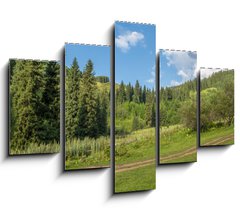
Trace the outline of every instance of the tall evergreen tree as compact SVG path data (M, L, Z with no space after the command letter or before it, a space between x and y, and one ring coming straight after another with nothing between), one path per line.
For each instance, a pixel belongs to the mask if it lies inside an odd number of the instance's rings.
M97 86L96 79L94 76L93 68L93 64L91 60L88 60L86 66L82 75L81 82L80 104L80 108L78 124L78 135L81 137L93 137L93 138L97 137L98 133L97 122Z
M129 81L129 83L126 87L126 99L128 102L132 101L132 97L133 95L132 91L132 87L130 83Z
M39 115L42 115L42 125L41 123L38 131L39 137L39 138L45 142L49 141L54 140L59 142L60 136L60 66L58 62L54 61L50 61L47 65L45 76L45 83L43 95L42 100L42 106L40 110L39 111Z
M79 118L78 113L79 115L79 99L80 83L80 79L82 75L81 71L80 71L78 63L76 58L74 58L71 68L66 68L66 97L65 105L66 103L65 112L65 123L66 137L71 139L72 138L76 135L76 131L78 126Z
M134 90L133 101L137 103L140 103L140 85L138 80L137 79Z
M122 102L126 101L126 95L125 86L123 82L122 80L118 90L117 95L117 99L120 103L124 103Z
M39 140L37 134L39 123L41 117L37 115L39 107L41 107L41 99L43 91L44 85L44 65L42 62L26 60L18 60L15 65L12 77L11 84L11 94L12 108L14 112L14 116L13 117L15 121L11 128L13 130L11 140L11 144L13 147L17 145L19 149L24 149L28 146L26 145L32 143L37 143Z

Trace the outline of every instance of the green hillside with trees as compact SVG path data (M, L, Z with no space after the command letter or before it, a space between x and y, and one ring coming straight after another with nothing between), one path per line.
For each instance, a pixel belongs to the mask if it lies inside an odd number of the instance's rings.
M136 80L135 84L131 86L131 83L125 84L123 81L115 86L115 192L133 191L140 190L146 190L155 188L155 143L156 103L155 90L147 88L146 86L141 86L138 80Z
M159 159L161 164L168 163L172 163L191 162L196 161L196 154L197 122L197 103L196 96L197 82L195 78L194 80L190 80L180 85L176 86L161 88L159 93L160 99L160 145L159 152L160 156Z
M110 160L110 90L109 77L101 76L96 77L94 73L94 67L93 63L90 59L82 71L80 69L76 58L75 57L70 68L66 67L65 90L65 132L66 138L65 161L65 167L67 170L76 169L83 169L105 167L109 166Z
M201 82L201 87L200 118L201 140L200 145L202 146L225 145L234 143L234 70L224 70L217 72L213 73L210 77L202 79Z

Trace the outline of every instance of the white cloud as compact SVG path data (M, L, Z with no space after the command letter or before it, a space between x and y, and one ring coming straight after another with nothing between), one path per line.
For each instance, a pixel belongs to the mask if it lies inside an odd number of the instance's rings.
M188 73L183 71L184 70L180 70L180 72L179 70L177 74L182 77L183 80L187 80L189 78L189 74Z
M149 83L154 83L155 81L155 65L153 65L151 69L150 75L151 73L151 78L146 81Z
M139 42L144 40L144 35L141 33L134 31L133 32L129 31L122 35L119 35L116 39L115 37L116 46L121 49L122 52L127 52L131 47L136 46Z
M182 84L182 83L175 80L171 80L170 85L171 86L177 86Z
M217 68L219 69L209 68L201 68L200 71L200 75L201 79L207 78L213 74L214 73L221 71L221 69Z
M165 50L164 52L163 50L163 55L165 55L167 60L167 64L170 68L170 66L174 66L175 67L177 71L177 76L178 74L181 78L181 83L195 78L197 73L196 72L197 61L196 54L197 53L184 51L179 51Z

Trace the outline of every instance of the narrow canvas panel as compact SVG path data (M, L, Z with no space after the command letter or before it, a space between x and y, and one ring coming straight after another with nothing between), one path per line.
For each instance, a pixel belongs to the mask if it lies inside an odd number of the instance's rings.
M208 68L200 68L200 82L201 86L200 97L200 146L216 146L234 144L234 70L230 69Z
M65 47L65 170L88 169L94 169L98 168L109 167L110 163L110 79L110 47L108 46L89 45L79 44L66 44Z
M114 160L114 183L115 193L148 190L155 189L155 173L156 169L155 162L155 114L156 110L155 81L155 25L120 22L115 22L115 135L114 142L115 140L114 151L115 155Z
M160 84L159 99L160 115L159 121L160 129L159 163L162 164L192 162L197 161L197 149L196 151L197 143L197 74L196 70L197 60L197 53L189 51L169 50L160 50L159 56Z
M52 153L56 153L60 151L60 64L56 61L22 60L17 59L10 59L9 64L9 104L10 112L9 125L10 123L9 155L37 154Z

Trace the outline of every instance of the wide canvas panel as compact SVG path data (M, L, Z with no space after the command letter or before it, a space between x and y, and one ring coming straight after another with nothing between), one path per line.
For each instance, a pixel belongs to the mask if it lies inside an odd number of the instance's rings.
M159 151L159 163L162 164L176 163L193 162L197 160L197 82L197 73L196 69L197 61L197 53L192 51L170 50L160 50L159 57L160 83L159 98L160 116L159 121L160 129L159 144L160 142Z
M52 153L56 153L60 151L60 66L59 62L55 61L25 60L17 59L10 59L9 64L9 112L10 116L9 121L10 128L9 151L9 155L37 154Z
M200 96L200 146L216 146L234 144L234 70L230 69L210 68L200 68L200 83L201 87Z
M155 188L155 173L156 169L155 162L155 129L156 117L155 74L155 25L121 22L115 22L115 112L114 155L114 192L117 193L135 191L149 190Z
M109 167L110 163L110 79L110 47L107 46L76 44L65 44L65 170L88 169L94 169L98 168Z

